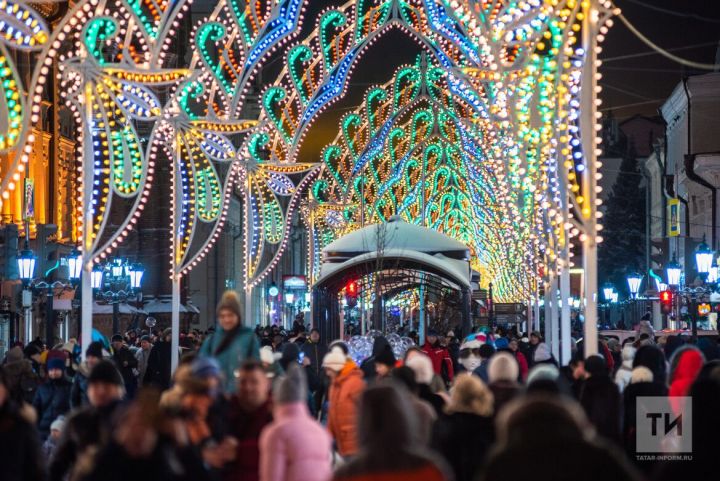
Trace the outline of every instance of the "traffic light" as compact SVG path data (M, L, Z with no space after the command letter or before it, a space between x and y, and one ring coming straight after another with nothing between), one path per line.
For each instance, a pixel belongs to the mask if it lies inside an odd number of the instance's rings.
M357 305L358 287L356 281L350 281L345 287L345 294L347 305L350 307L354 307Z
M673 295L671 291L665 290L667 291L661 291L659 294L661 309L662 314L667 315L672 314L673 304Z

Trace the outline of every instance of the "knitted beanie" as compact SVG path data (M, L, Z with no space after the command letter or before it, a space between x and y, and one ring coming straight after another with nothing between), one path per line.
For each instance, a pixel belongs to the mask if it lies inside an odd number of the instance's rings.
M237 315L238 319L242 319L241 314L241 307L238 295L235 291L228 290L224 292L219 303L218 304L216 312L219 314L221 310L229 310Z

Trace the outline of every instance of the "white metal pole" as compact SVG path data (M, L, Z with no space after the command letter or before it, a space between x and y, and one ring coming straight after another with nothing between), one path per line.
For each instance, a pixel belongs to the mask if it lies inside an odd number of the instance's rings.
M176 273L172 278L172 308L171 327L172 331L171 336L171 372L175 372L179 362L179 341L180 319L180 291L181 275Z
M251 251L250 247L252 243L251 221L252 217L251 206L251 186L249 169L246 168L244 182L244 204L245 209L244 230L244 237L245 267L244 271L245 299L245 317L244 321L245 325L252 327L252 320L253 316L252 305L253 287L250 279L251 257ZM273 323L271 318L270 323Z
M551 293L553 289L555 282L553 279L552 271L548 273L548 277L545 283L545 340L550 332L548 329L548 325L550 324L552 317L552 308L553 298ZM538 332L540 332L540 328L538 325Z
M81 277L81 338L82 358L85 359L85 351L92 341L93 315L92 268L93 270L92 253L93 241L92 237L93 223L93 180L94 176L92 132L93 125L92 106L92 91L91 82L85 77L84 101L85 105L85 119L83 131L83 177L82 210L84 217L82 229L82 259L83 271Z
M571 354L571 331L570 308L569 297L570 299L570 279L569 264L561 270L560 277L560 291L563 302L561 310L560 331L560 361L563 366L570 362ZM563 251L564 256L568 249L567 244Z
M557 359L559 354L558 349L558 328L559 310L558 291L557 287L558 281L557 273L555 267L553 267L551 282L550 296L551 298L551 311L550 322L546 318L545 333L545 341L548 343L553 355ZM567 301L563 299L563 306Z
M533 330L539 330L540 316L540 301L539 288L540 287L536 286L534 313L533 324L528 324L527 329L528 331Z
M581 103L581 128L586 167L582 181L584 201L581 207L584 232L582 236L585 291L585 321L584 331L585 356L596 354L598 346L597 319L597 257L596 202L597 144L599 140L596 130L597 94L599 90L596 77L598 47L597 40L600 13L598 0L591 0L583 21L583 43L586 47L586 56L583 68Z

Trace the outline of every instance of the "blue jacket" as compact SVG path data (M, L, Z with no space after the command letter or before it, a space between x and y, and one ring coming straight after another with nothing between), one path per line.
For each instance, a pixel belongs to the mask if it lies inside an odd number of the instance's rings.
M34 398L33 405L37 412L38 416L38 428L44 440L49 435L50 427L52 423L58 416L66 414L70 409L70 394L72 383L64 377L56 380L49 380L38 388Z
M225 392L231 394L236 392L235 372L242 362L251 358L259 360L259 342L253 330L247 327L240 326L238 331L231 343L223 352L216 354L217 349L227 334L229 333L218 326L217 331L204 341L199 352L199 357L212 357L216 359L220 365L225 378Z

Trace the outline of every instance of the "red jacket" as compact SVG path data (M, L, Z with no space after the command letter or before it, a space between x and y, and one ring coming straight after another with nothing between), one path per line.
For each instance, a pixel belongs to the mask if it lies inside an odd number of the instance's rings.
M451 359L447 348L439 345L433 346L426 342L421 349L432 361L434 372L438 375L442 376L442 367L444 362L446 366L447 379L443 379L447 382L452 382L454 375L452 359Z

